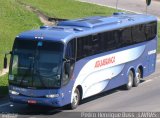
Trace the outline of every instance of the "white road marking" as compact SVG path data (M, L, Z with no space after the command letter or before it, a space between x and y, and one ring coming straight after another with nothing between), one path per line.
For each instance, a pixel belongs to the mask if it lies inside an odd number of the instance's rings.
M1 103L0 107L3 107L11 104L11 102L6 103L2 104Z
M160 76L155 76L157 77L153 77L152 80L159 79L160 79Z
M160 76L156 76L158 77L155 77L151 79L146 80L142 83L140 84L145 84L152 81L156 79L159 79L160 77Z
M148 80L143 81L145 82L140 83L140 85L143 85L152 81L154 81L150 79Z

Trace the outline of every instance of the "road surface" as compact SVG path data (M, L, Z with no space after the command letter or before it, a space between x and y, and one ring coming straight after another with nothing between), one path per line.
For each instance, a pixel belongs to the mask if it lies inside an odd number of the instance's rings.
M3 117L5 117L5 115L13 115L22 117L21 115L23 115L23 117L38 118L41 116L42 117L48 117L52 118L55 117L62 118L66 116L70 117L70 118L79 116L80 117L82 112L132 112L136 112L143 111L141 112L147 111L152 112L156 112L160 111L160 64L160 60L158 60L157 65L156 72L150 76L146 78L145 77L145 81L142 81L140 85L137 87L133 87L131 90L127 91L120 88L115 89L95 96L89 98L82 101L82 103L77 109L73 110L68 110L65 108L60 109L60 108L54 109L56 108L42 107L33 107L33 108L26 105L16 104L14 102L14 104L8 101L0 105L0 112ZM77 113L67 113L69 112L79 112Z
M126 10L135 12L140 13L146 13L146 5L145 1L147 0L118 0L118 9ZM92 3L97 4L104 6L108 6L111 7L116 8L116 6L117 0L80 0L80 1ZM156 16L160 18L160 2L155 0L152 0L152 2L151 4L148 8L148 14L151 14Z

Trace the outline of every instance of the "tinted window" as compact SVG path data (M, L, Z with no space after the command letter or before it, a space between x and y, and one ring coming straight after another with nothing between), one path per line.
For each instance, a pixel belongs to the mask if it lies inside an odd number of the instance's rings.
M65 68L66 69L65 67L67 62L65 62L64 67L63 75L62 80L62 85L66 85L69 81L72 76L75 62L75 58L76 46L76 41L77 40L73 39L69 42L68 43L66 48L65 57L66 59L70 61L70 74L64 73L66 72Z
M71 59L70 58L74 59L75 58L76 46L75 44L76 40L74 39L70 41L67 45L65 56L67 59Z
M157 31L157 24L156 22L152 22L152 23L136 25L131 27L127 27L127 28L110 31L103 32L95 35L91 35L83 37L77 39L77 59L79 59L96 54L112 50L124 47L146 41L146 37L148 41L149 40L153 39L156 35Z
M145 30L146 28L145 32L147 39L147 40L151 40L156 37L157 31L157 22L154 22L146 24L146 26Z
M77 58L80 59L85 57L89 55L91 55L92 51L92 36L85 36L87 37L82 37L77 39Z
M107 51L112 50L117 48L118 41L119 39L118 40L118 35L117 31L109 31L111 32L107 32L106 38L107 40L107 44L106 48L108 49L106 49Z
M100 48L101 40L99 34L95 34L97 35L92 35L92 54L96 54L101 52L101 46Z
M104 32L99 35L100 41L100 45L99 43L101 51L102 52L112 50L117 48L119 44L118 42L119 40L119 35L117 30L114 31Z
M135 25L137 26L133 26L132 29L133 43L136 44L134 43L139 43L145 41L146 40L145 31L145 25Z
M119 39L118 31L116 30L117 31L113 31L105 32L97 34L84 37L78 38L77 41L77 59L79 59L84 58L84 57L93 55L98 54L102 52L103 52L115 49L118 47L118 43Z
M121 40L120 41L121 47L124 47L132 44L132 37L131 32L131 28L129 28L131 27L120 30L120 36L121 34L120 38Z
M10 75L14 75L14 79L9 80L9 83L13 85L17 85L22 87L26 87L43 88L47 88L60 87L61 83L60 74L61 74L59 70L60 70L61 66L63 53L63 49L64 45L62 43L56 42L46 41L28 40L24 40L16 39L13 50L13 53L11 58L11 62ZM58 76L58 80L57 78Z

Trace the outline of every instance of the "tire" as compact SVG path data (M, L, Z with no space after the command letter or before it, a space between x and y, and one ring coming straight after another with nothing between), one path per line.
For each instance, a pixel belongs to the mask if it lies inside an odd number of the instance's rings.
M130 90L132 88L133 84L134 76L132 71L130 71L128 75L128 81L126 85L124 86L125 90Z
M70 107L70 109L76 109L78 107L80 100L80 93L78 88L76 88L73 94L72 104L71 102Z
M134 78L133 82L133 86L136 87L138 86L142 77L142 73L139 67L137 74L139 74Z

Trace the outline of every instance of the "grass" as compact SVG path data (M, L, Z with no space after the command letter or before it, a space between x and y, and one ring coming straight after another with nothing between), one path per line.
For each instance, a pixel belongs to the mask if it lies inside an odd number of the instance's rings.
M28 11L17 3L16 0L0 0L0 35L0 71L2 68L3 62L4 52L7 52L11 50L13 43L14 39L20 32L31 29L35 29L39 27L41 24L40 20L38 19L36 15Z
M20 32L31 29L36 29L42 24L35 14L31 12L28 11L20 5L18 4L16 0L0 0L0 36L0 70L2 70L3 66L3 61L4 53L10 51L12 47L14 39L15 39L16 35L18 35ZM4 94L7 94L7 86L8 84L7 79L7 75L0 77L0 96ZM9 58L8 59L9 61Z
M35 7L41 11L42 11L49 16L54 17L62 18L67 19L81 18L83 17L99 15L110 15L117 10L114 9L100 6L96 5L94 5L89 3L85 3L74 0L22 0L18 0L24 3L28 4L34 7Z
M8 92L8 75L3 75L5 76L0 77L0 98L5 96Z

